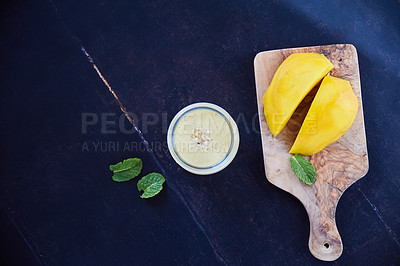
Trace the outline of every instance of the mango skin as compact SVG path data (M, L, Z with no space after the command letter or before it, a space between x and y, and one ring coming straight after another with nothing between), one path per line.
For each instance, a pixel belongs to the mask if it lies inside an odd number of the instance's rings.
M332 63L322 54L314 53L294 53L285 59L276 72L263 98L264 110L265 117L270 130L274 136L278 135L287 123L297 107L304 98L333 67Z
M356 117L358 109L358 100L349 82L342 79L330 76L326 76L323 80L318 90L290 152L293 154L312 155L318 153L327 146L340 138L352 125Z

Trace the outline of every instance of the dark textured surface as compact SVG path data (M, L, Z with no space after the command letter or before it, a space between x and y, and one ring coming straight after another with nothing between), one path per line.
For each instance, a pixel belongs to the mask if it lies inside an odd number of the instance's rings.
M309 222L305 210L295 198L268 183L264 174L256 104L253 68L253 59L257 52L272 49L338 43L352 43L358 48L370 168L368 175L348 189L339 202L336 218L344 245L344 252L335 264L400 264L400 177L398 172L400 127L400 47L400 4L396 1L323 1L319 4L311 4L306 1L133 1L3 1L0 10L1 57L0 76L2 89L0 130L1 144L0 196L2 204L1 227L1 264L87 265L222 264L321 264L308 251ZM218 174L202 177L192 175L180 169L162 145L166 137L162 114L169 120L184 106L197 101L210 101L223 107L236 119L241 135L241 145L237 156L230 166ZM144 162L143 174L154 171L165 173L167 187L155 199L141 200L134 181L118 184L113 182L107 166L128 157L140 156ZM118 125L122 113L116 101L81 50L81 45L87 50L128 111L133 113L146 141L155 147L153 152L146 151L141 143L138 149L122 150L125 143L140 144L142 140L137 133L125 134ZM117 125L108 126L116 132L105 134L101 129L101 123L88 127L87 134L82 133L82 113L112 113ZM93 142L102 144L119 143L119 149L95 150ZM154 113L161 119L144 129L143 120L154 118ZM81 149L88 142L89 151ZM127 129L130 124L122 117Z

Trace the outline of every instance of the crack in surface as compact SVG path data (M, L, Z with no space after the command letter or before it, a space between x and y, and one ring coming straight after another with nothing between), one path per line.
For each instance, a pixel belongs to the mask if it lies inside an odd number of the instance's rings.
M392 235L392 239L395 241L398 246L399 248L400 246L400 242L397 236L393 231L390 226L387 225L383 218L383 217L377 207L372 203L361 189L358 185L358 189L366 200L372 208L379 219L384 225L387 231Z
M0 205L7 217L10 221L28 247L38 263L41 265L44 265L36 251L33 248L27 239L24 234L19 228L14 220L8 211L4 202L0 198Z
M95 70L99 77L103 82L106 86L117 102L121 110L124 114L128 120L133 126L135 130L138 134L141 140L144 144L147 152L150 154L165 178L168 180L168 176L166 172L157 157L153 151L150 147L148 142L141 131L135 123L132 117L127 110L112 87L110 85L97 66L93 58L87 51L77 36L73 34L67 25L58 13L58 9L52 0L48 0L50 3L58 19L68 33L76 43L87 58L90 63ZM215 245L210 238L208 234L205 230L202 224L198 219L197 215L192 209L189 205L187 201L178 187L173 183L168 183L168 185L178 197L181 202L182 202L189 212L190 215L197 226L206 238L213 252L218 260L223 264L228 265L228 264L222 255L219 254Z
M93 59L81 43L79 39L75 35L74 38L79 43L81 51L85 54L91 64L96 71L98 75L118 103L121 110L129 121L134 127L135 130L139 135L143 141L147 142L144 138L144 136L135 123L132 117L122 103L117 95L103 75L95 63ZM145 146L148 148L148 145Z

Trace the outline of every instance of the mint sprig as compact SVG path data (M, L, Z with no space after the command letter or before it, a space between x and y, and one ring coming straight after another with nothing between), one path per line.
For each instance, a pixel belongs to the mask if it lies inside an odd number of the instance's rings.
M137 182L137 187L139 191L144 191L144 192L141 196L141 198L149 198L154 196L160 192L162 190L163 186L162 186L165 181L165 179L161 174L157 173L150 173L139 180L138 184Z
M316 171L313 165L306 159L300 155L299 154L295 154L290 158L290 162L291 168L297 177L304 183L308 185L312 185L315 181L316 177Z
M123 160L123 161L113 165L109 165L109 169L114 172L112 179L117 182L123 182L128 181L139 175L143 167L142 160L138 158L128 158L130 159Z
M143 165L142 160L138 158L129 158L111 166L110 164L109 169L114 172L112 179L117 182L123 182L128 181L134 178L139 175L142 169ZM165 178L161 174L157 173L151 173L141 178L137 184L138 191L144 191L140 198L149 198L154 196L158 194L163 188L163 183L165 182Z

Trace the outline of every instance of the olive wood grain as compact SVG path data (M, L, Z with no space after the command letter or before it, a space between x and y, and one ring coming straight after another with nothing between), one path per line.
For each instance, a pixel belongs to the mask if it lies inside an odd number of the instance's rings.
M257 54L254 61L258 108L261 131L265 170L267 179L276 186L292 194L300 200L307 211L310 223L309 249L314 256L321 260L331 261L337 259L342 253L343 248L342 241L336 226L335 218L336 206L342 194L348 187L367 173L368 169L368 161L362 104L361 92L357 54L355 46L347 44L332 45L287 49L268 51ZM324 54L334 65L329 75L345 79L350 82L359 102L359 106L356 118L350 129L337 141L333 143L320 152L308 158L313 164L316 169L317 175L316 182L311 186L305 185L295 176L290 167L289 159L291 155L289 151L319 85L313 89L296 110L291 119L278 136L274 138L267 125L264 114L263 96L269 85L275 72L284 59L291 54L302 52L315 52Z

